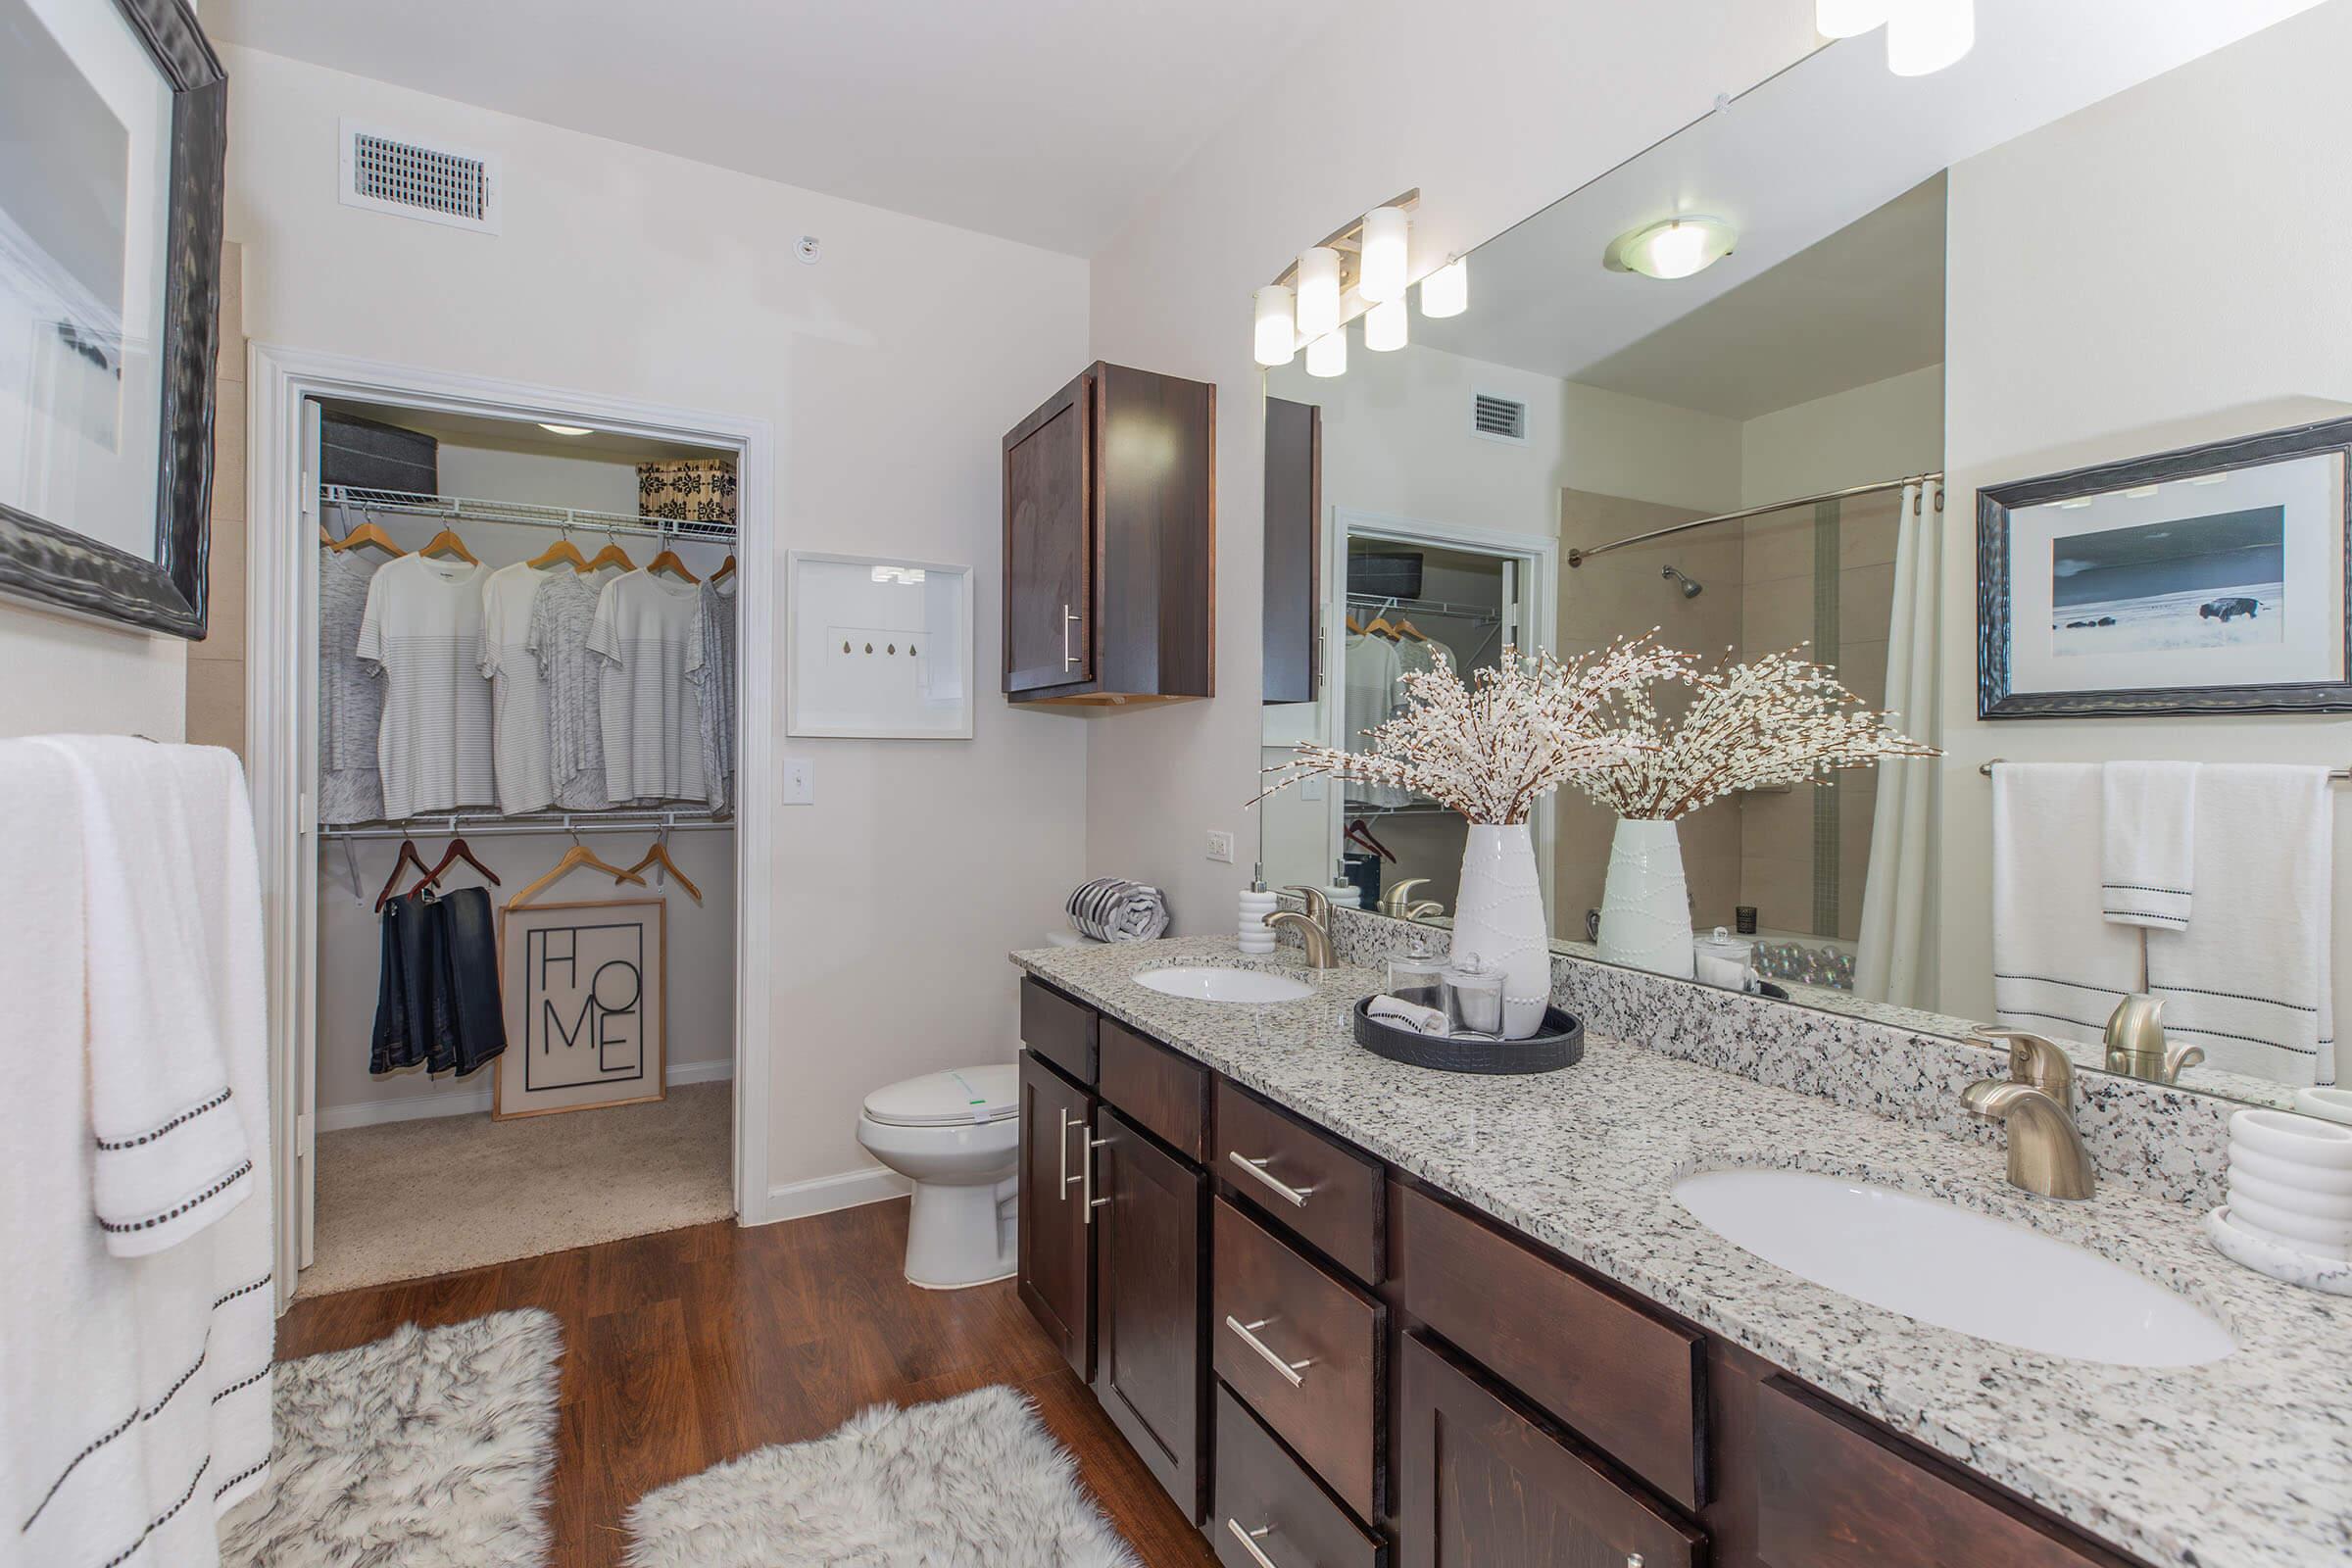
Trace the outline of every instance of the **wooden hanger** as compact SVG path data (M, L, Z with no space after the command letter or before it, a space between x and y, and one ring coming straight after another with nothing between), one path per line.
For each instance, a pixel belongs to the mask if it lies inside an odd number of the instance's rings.
M702 580L691 572L679 557L671 550L663 549L646 568L649 573L665 570L669 571L689 584L699 585Z
M455 531L445 527L431 539L417 554L426 559L441 554L453 555L469 564L478 566L479 563Z
M1365 634L1364 629L1351 612L1347 615L1345 623L1347 631L1350 634L1360 636Z
M703 896L698 886L680 870L668 854L666 848L666 832L649 848L644 857L628 870L632 873L641 872L651 867L660 867L699 904Z
M1393 641L1396 641L1398 634L1396 627L1387 619L1384 612L1373 619L1364 629L1366 635L1377 635Z
M633 571L637 569L634 562L618 544L616 540L610 539L605 548L589 561L584 570L591 572L601 570L609 565L616 565L624 571Z
M375 520L370 517L339 539L330 537L326 540L330 548L339 553L363 547L375 547L391 558L398 558L406 553Z
M393 869L374 903L374 910L379 913L392 899L396 888L403 876L405 868L413 866L418 874L428 879L433 874L423 861L413 839L403 838Z
M1402 637L1408 637L1418 642L1427 643L1431 640L1419 631L1408 619L1399 619L1395 626L1395 631Z
M532 569L544 570L560 564L569 564L577 573L589 570L589 563L565 533L552 547L524 564Z
M437 887L441 878L460 860L470 866L493 886L501 885L501 878L473 855L464 838L460 837L452 840L444 855L426 876L425 886Z
M730 553L711 575L710 580L714 584L737 572L737 564L735 556Z
M550 871L524 888L507 902L505 908L513 909L520 906L575 869L585 867L612 875L616 882L624 881L644 886L644 879L632 870L623 870L605 861L592 851L575 841Z

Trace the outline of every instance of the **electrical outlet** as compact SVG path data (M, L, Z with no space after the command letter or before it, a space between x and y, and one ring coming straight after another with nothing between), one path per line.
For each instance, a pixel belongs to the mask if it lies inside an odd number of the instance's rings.
M1212 861L1229 864L1234 862L1235 847L1234 835L1230 832L1212 830L1206 834L1206 858Z
M789 759L784 762L782 805L813 805L813 762L807 759Z

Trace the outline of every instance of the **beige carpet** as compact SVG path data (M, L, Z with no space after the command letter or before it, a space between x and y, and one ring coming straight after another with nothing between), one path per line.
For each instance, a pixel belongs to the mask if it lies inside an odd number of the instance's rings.
M459 1270L728 1217L732 1214L730 1083L673 1086L662 1102L495 1122L485 1112L344 1130L319 1137L315 1262L300 1277L298 1294L305 1297Z

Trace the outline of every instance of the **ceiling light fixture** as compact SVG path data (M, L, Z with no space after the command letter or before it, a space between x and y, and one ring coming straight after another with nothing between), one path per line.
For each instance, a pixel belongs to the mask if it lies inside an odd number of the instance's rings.
M1364 341L1367 351L1388 352L1404 348L1407 343L1407 308L1404 300L1400 297L1375 306L1364 316Z
M1295 356L1297 336L1291 289L1281 284L1268 284L1255 292L1254 358L1261 367L1271 368L1289 365Z
M1629 270L1657 279L1672 280L1693 275L1734 252L1738 231L1726 220L1708 216L1687 214L1652 223L1618 236L1604 254L1604 266L1613 270Z
M1329 378L1344 374L1347 368L1347 333L1344 326L1308 343L1305 354L1304 368L1310 376Z
M1298 333L1311 341L1324 338L1339 328L1342 320L1341 252L1330 246L1313 246L1299 254L1297 266L1297 325Z
M1403 208L1380 207L1366 214L1363 220L1358 292L1363 300L1375 306L1404 299L1408 288L1408 247L1409 218Z
M1891 74L1907 77L1922 76L1943 70L1968 55L1975 41L1975 0L1889 0L1886 18L1887 64Z
M1427 318L1442 318L1459 316L1466 310L1468 297L1466 258L1457 257L1423 278L1419 284L1421 314Z
M583 436L595 433L592 427L587 427L541 421L540 428L555 434L569 437Z
M1816 30L1823 36L1835 38L1857 36L1885 24L1887 20L1889 0L1816 0Z

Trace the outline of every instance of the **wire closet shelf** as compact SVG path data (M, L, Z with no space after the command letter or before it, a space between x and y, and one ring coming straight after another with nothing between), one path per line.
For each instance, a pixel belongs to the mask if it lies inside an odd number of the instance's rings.
M364 513L531 526L599 535L626 535L675 541L734 544L740 535L735 525L710 521L424 494L334 484L320 486L321 504Z
M1350 591L1347 596L1348 608L1370 610L1384 613L1392 611L1408 616L1445 617L1491 625L1500 623L1501 612L1494 608L1459 604L1444 601L1418 599Z
M703 810L653 810L621 808L608 811L535 812L505 815L494 813L439 813L412 817L399 821L320 825L321 839L356 841L453 836L488 837L529 834L638 833L728 829L736 826L732 814Z

